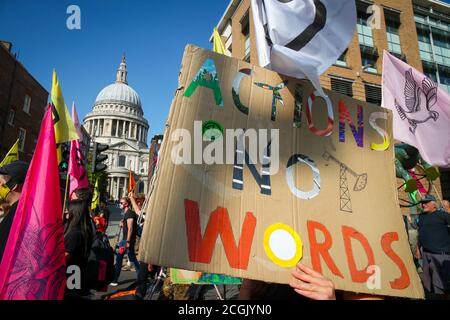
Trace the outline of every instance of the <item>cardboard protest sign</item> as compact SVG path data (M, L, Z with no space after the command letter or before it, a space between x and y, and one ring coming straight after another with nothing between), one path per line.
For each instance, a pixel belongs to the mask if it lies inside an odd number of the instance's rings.
M180 77L180 87L171 107L140 249L140 259L152 264L286 284L292 280L290 272L299 260L330 278L338 290L382 295L423 298L423 290L414 265L398 202L392 138L392 112L327 90L327 98L319 97L308 81L286 77L265 69L189 45L185 51Z

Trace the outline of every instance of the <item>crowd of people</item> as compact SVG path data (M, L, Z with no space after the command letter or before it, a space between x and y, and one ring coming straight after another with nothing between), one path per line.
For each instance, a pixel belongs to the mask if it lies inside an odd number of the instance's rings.
M409 219L409 224L419 232L414 255L427 297L431 299L450 299L450 203L444 199L439 207L435 196L425 195L420 202L421 212L417 219ZM87 266L92 244L96 237L104 237L110 222L111 214L106 201L102 200L96 210L91 210L92 192L88 189L77 189L70 197L65 206L65 211L63 216L64 230L65 256L67 266L78 265L82 276L80 288L66 290L66 299L89 298L91 288L87 280ZM302 299L306 298L318 300L351 299L383 299L384 297L354 294L336 291L332 282L321 274L300 263L292 274L293 282L289 285L279 285L244 279L239 291L239 299L246 300L285 299ZM150 265L138 260L135 250L142 226L140 222L143 213L132 192L128 196L121 198L119 204L122 214L120 224L122 240L116 244L114 274L109 285L113 287L118 285L125 254L134 266L136 273L136 299L144 299L148 287L149 279L155 276L160 267ZM1 261L15 215L28 168L26 162L17 161L0 168L0 261Z

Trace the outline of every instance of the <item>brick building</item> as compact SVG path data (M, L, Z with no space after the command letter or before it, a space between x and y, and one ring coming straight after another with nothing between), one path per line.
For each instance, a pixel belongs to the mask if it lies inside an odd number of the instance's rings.
M399 58L426 74L436 82L444 89L450 92L450 5L441 1L433 0L356 0L357 10L357 28L348 48L336 62L321 77L321 83L324 88L333 90L360 100L381 105L382 60L383 50L387 50ZM253 64L258 64L253 18L251 13L250 0L231 0L224 14L217 25L218 29L226 48L231 52L233 57L244 60ZM442 170L441 182L434 183L433 193L441 195L441 188L444 198L450 198L450 171ZM408 198L402 192L399 198ZM379 19L368 19L373 15ZM399 179L399 186L403 183Z
M44 115L48 99L48 93L44 87L31 75L12 52L12 44L7 42L0 42L0 149L0 159L2 159L19 137L19 159L26 161L31 161L39 133L41 122Z

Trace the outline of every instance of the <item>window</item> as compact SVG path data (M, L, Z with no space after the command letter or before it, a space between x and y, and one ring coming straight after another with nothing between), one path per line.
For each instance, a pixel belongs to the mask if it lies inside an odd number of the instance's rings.
M362 53L362 61L363 71L370 73L377 73L377 71L376 64L378 59L376 56L366 53Z
M15 112L14 110L10 110L8 116L8 124L12 126L14 125Z
M398 14L387 13L385 10L387 35L388 47L389 52L397 54L401 54L402 52L401 48L399 30L400 22L400 18Z
M332 90L348 96L353 98L353 92L352 88L353 82L350 80L334 78L331 78L331 86Z
M26 130L22 128L20 128L19 131L19 150L22 152L24 152L26 137Z
M448 67L446 70L443 70L445 69L440 67L438 71L439 73L440 86L445 90L450 93L450 71Z
M117 120L112 120L112 127L111 136L116 136L117 122Z
M118 123L118 135L116 136L120 137L123 137L123 126L124 122L123 120L119 120Z
M249 62L250 62L250 37L251 36L247 35L245 41L245 53L244 51L245 56L244 57L244 61Z
M434 62L433 57L431 42L430 35L429 31L419 28L417 30L419 45L420 55L422 60Z
M244 47L244 61L249 62L250 62L250 31L249 18L249 14L248 11L241 21L241 27L242 33L245 38Z
M443 31L433 28L433 40L434 46L435 60L438 64L446 66L450 66L450 34L447 32Z
M126 156L119 156L118 166L121 167L125 167L126 165Z
M365 89L366 101L370 103L377 104L375 105L381 106L381 96L382 94L381 87L376 85L366 83L365 85Z
M372 29L368 24L367 20L369 19L369 15L366 13L365 9L358 9L357 27L359 42L362 46L363 45L370 47L374 47Z
M346 67L347 65L346 58L347 52L347 50L342 53L342 54L338 59L335 64L339 66L341 66Z
M435 82L437 83L438 82L437 77L437 71L434 65L426 62L423 62L422 64L423 66L424 74L429 78Z
M31 101L31 97L28 95L26 95L24 99L23 111L29 114L30 113Z

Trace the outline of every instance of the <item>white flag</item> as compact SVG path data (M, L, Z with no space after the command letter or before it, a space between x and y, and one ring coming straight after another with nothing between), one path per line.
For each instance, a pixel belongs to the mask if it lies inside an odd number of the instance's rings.
M450 95L430 79L414 68L384 50L383 65L383 97L382 106L393 111L394 138L417 148L424 159L433 166L450 167Z
M326 71L339 57L346 49L353 36L356 25L356 9L355 0L251 0L252 9L255 27L257 48L260 65L286 75L301 79L307 77L318 91L324 96L323 90L320 85L320 75Z

